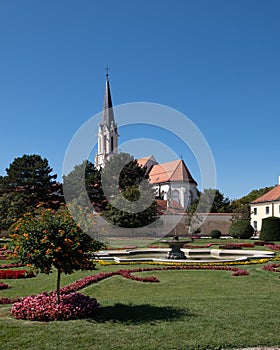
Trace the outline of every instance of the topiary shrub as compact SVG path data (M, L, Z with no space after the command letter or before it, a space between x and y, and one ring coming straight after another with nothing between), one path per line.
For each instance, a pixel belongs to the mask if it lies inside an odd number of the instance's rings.
M229 229L229 234L234 238L244 239L248 239L252 237L254 233L254 230L250 223L244 220L239 220L232 223Z
M211 238L215 239L219 239L220 238L222 234L220 230L214 229L210 232L210 234Z
M269 217L262 220L262 225L260 235L260 239L266 241L279 241L280 239L280 218L276 217Z

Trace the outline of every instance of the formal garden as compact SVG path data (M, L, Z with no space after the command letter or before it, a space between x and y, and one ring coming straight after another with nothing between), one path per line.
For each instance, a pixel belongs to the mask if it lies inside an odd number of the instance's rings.
M214 231L209 239L192 236L193 240L181 245L185 251L213 249L216 253L230 251L234 257L243 251L246 257L230 259L215 259L210 261L185 259L126 260L106 258L106 252L121 250L126 253L133 249L148 251L162 250L167 248L165 240L148 237L109 240L100 233L97 237L94 231L96 217L91 211L75 202L80 193L81 175L85 176L87 193L92 203L110 222L133 230L140 223L153 221L158 214L155 202L150 209L135 215L118 210L106 202L100 183L100 172L91 164L78 166L64 179L64 183L69 182L73 191L72 205L65 205L61 184L57 183L47 161L36 154L15 159L7 170L7 176L0 177L0 216L1 230L9 233L8 237L0 239L0 321L1 349L9 350L28 349L74 349L172 350L203 349L230 349L257 346L275 346L280 344L279 326L280 320L278 308L280 285L280 253L279 220L273 219L266 223L266 230L260 240L250 239L252 227L248 224L248 202L260 192L253 193L244 201L235 204L236 213L243 213L242 222L235 220L230 233L234 238L220 237L220 232ZM128 155L121 155L128 165L120 183L121 191L133 202L138 196L138 186L145 173ZM229 210L229 202L218 196L214 201L216 211ZM115 201L122 200L116 195ZM269 236L273 232L275 239Z
M272 250L276 253L274 258L252 260L235 263L180 263L148 264L132 263L123 265L99 260L81 261L85 266L65 274L52 266L54 272L44 271L34 273L30 265L16 264L11 260L3 242L1 250L1 300L0 315L2 343L6 349L66 349L152 349L220 349L253 346L272 346L280 343L278 306L280 282L280 259L278 255L279 245L257 241L229 239L225 243L233 250L235 245L240 249L255 249ZM195 247L224 245L226 240L198 239L188 245ZM60 276L60 304L57 304L56 290L58 278ZM141 245L143 241L135 239L127 242L127 245ZM31 236L23 238L28 243ZM56 253L57 247L52 252Z

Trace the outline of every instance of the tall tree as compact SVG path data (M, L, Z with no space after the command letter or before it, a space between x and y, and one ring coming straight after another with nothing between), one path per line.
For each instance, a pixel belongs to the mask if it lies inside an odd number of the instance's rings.
M47 159L40 158L42 157L34 154L32 155L24 155L15 159L6 170L7 176L0 176L0 219L2 228L8 228L13 218L19 218L25 211L32 210L39 203L44 203L46 207L58 208L62 200L60 184L54 181L58 176L52 173L52 169L49 165Z
M192 205L187 208L186 213L186 223L189 227L192 234L193 233L200 230L200 227L203 221L202 217L197 214L200 213L216 213L231 212L230 202L229 198L225 197L218 189L205 189L203 193L199 193L199 198L195 201L194 201Z
M225 197L218 189L205 189L203 193L199 193L199 198L195 201L193 203L188 209L187 207L187 212L195 212L196 210L201 213L208 213L206 212L214 213L218 213L227 212L231 211L229 198Z
M232 201L231 206L232 211L235 213L234 218L234 220L245 220L250 221L250 215L251 217L250 208L250 203L259 197L263 195L269 191L273 188L273 186L271 187L267 187L256 190L252 190L250 193L245 196L238 199Z
M158 212L155 197L155 192L148 180L148 177L146 173L146 168L141 167L135 159L130 155L126 153L121 153L116 155L106 162L104 169L102 171L102 184L103 190L109 202L104 213L106 218L114 225L122 227L132 227L130 228L142 227L152 223L158 218Z
M95 211L101 211L105 209L107 204L106 198L103 193L101 181L101 171L95 168L94 164L91 162L86 160L80 164L75 166L73 170L68 174L63 176L63 189L65 197L67 202L71 202L76 201L83 206L87 206L91 203L93 204Z

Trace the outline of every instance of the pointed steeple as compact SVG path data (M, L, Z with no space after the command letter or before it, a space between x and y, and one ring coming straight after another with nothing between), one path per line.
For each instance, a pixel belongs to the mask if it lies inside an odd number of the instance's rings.
M110 89L109 78L108 70L107 68L106 78L105 89L104 100L103 109L103 113L102 124L107 125L109 128L113 122L114 125L115 123L114 118L113 107Z
M118 129L114 119L114 115L111 94L109 81L108 68L106 68L106 79L104 99L102 118L100 125L99 123L98 138L98 149L97 154L95 158L95 165L97 168L101 168L105 166L105 161L109 159L114 155L118 153Z

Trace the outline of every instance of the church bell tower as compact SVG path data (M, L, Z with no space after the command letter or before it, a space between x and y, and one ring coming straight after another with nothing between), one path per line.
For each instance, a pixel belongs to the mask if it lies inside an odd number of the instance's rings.
M111 94L110 89L108 69L107 67L105 88L104 101L102 117L102 121L99 125L98 132L98 150L97 154L95 158L95 166L99 169L104 167L105 161L109 159L114 155L118 153L118 135L117 124L115 123L114 116Z

